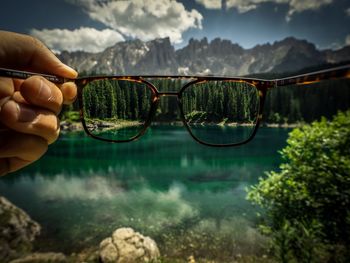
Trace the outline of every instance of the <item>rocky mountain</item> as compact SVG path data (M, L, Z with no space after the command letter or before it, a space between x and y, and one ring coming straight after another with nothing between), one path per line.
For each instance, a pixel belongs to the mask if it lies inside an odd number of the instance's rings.
M161 75L168 74L204 74L236 76L256 73L271 72L277 73L298 71L303 68L328 63L337 63L350 60L350 45L338 50L318 50L315 45L305 40L300 40L289 37L281 41L277 41L271 44L258 45L250 49L245 49L229 40L215 39L210 42L205 37L201 40L191 39L186 47L176 50L171 44L169 38L159 39L146 42L135 40L120 42L100 53L72 52L63 51L59 56L62 61L75 68L82 73L128 75L145 74L143 75L157 74Z

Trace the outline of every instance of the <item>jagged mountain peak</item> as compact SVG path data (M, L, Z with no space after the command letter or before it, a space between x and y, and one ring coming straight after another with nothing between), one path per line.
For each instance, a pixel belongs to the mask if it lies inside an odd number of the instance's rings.
M81 51L71 52L63 51L59 56L62 61L75 68L80 72L107 74L129 75L134 74L207 74L236 76L255 73L296 71L306 67L327 63L336 63L346 60L350 60L350 47L345 47L336 51L330 50L319 51L314 44L304 40L297 39L293 37L288 37L282 40L255 46L249 49L245 49L236 43L226 39L216 38L210 41L206 38L198 39L190 39L188 45L176 51L169 38L160 38L144 42L137 39L120 42L99 53L89 53Z
M170 38L168 37L164 37L166 38L157 38L153 40L146 42L149 43L154 43L168 45L170 46L171 44Z

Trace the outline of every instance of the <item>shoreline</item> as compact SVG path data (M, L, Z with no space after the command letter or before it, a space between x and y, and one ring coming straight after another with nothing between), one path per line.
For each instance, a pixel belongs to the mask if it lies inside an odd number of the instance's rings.
M65 133L70 132L75 132L84 131L84 129L81 122L80 122L61 121L60 126L61 132ZM266 123L264 122L260 124L261 129L262 128L296 128L301 127L308 123L301 123L303 122L295 123L281 123L283 124L275 123ZM184 126L183 122L181 121L173 121L171 122L152 122L151 126L159 126L163 125L176 126ZM244 124L238 125L234 123L222 124L220 123L216 124L212 124L212 123L209 125L226 126L230 127L237 126L246 127L250 125L248 124Z
M307 124L308 123L302 122L298 122L300 123L285 123L281 124L275 123L262 123L261 122L260 127L275 128L298 128L303 126Z

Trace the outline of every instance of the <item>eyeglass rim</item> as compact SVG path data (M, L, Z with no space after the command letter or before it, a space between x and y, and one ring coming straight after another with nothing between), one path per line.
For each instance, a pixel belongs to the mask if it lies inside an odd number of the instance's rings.
M106 79L119 80L111 76L112 77L106 78L101 77L97 79L92 79L87 82L84 82L83 86L77 85L78 91L77 97L79 106L79 111L80 119L82 123L84 130L89 136L95 139L112 143L124 143L134 141L138 139L143 135L144 135L150 125L152 121L152 116L156 110L158 105L154 103L155 97L158 91L156 87L150 83L144 80L141 80L129 78L127 80L121 79L122 80L133 82L141 83L146 85L148 89L152 90L151 96L150 109L146 120L141 130L134 136L129 139L123 140L115 140L99 137L90 132L86 124L84 116L84 112L83 107L84 109L83 96L83 90L86 85L96 80L102 80Z
M259 127L262 117L262 113L266 95L268 86L256 81L250 83L239 78L214 77L208 78L202 78L191 81L182 86L179 92L160 92L152 83L137 76L135 77L122 78L110 76L106 78L102 77L91 79L78 86L78 97L80 117L85 131L89 136L99 140L114 143L121 143L134 141L140 138L147 130L151 124L158 107L160 97L164 95L172 95L177 97L177 104L180 111L181 119L185 127L193 139L199 143L207 146L220 147L231 147L246 144L254 138ZM194 135L189 124L186 120L182 103L182 95L185 90L194 85L200 83L209 82L211 81L228 81L246 83L256 89L259 97L259 103L258 110L254 127L249 137L241 142L224 144L216 144L203 141ZM90 132L85 122L84 114L83 89L90 83L97 80L118 80L135 82L143 84L152 91L150 110L143 126L137 134L129 139L123 140L117 140L109 139L97 136Z
M262 86L260 82L248 82L241 79L237 80L229 79L213 78L209 80L196 80L188 83L183 86L179 92L178 101L178 105L183 123L189 133L194 140L202 144L207 146L222 147L230 147L239 146L247 143L252 140L255 136L260 124L262 116L263 107L268 86ZM224 143L226 144L210 143L204 141L195 136L190 126L190 123L186 119L181 99L183 94L188 88L197 84L208 82L209 81L230 81L234 82L245 83L253 87L257 92L259 100L258 111L256 116L256 120L254 124L254 128L251 132L248 138L242 141L234 143Z

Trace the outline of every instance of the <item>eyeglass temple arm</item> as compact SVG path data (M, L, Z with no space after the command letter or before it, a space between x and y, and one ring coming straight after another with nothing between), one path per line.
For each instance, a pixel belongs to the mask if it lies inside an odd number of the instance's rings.
M9 69L0 68L0 77L6 77L20 79L26 79L33 76L41 76L45 78L54 83L61 84L62 84L68 81L75 81L72 79L68 79L61 77L53 75L44 74L38 73L29 72L25 71L21 71Z
M316 83L320 81L327 80L345 78L350 78L350 64L346 65L333 68L319 71L290 77L278 79L275 79L275 85L276 87L280 86L295 85L303 85L307 84Z
M306 84L315 83L324 80L336 79L345 78L350 78L350 64L346 65L333 68L319 71L290 77L272 80L274 81L276 87L282 86L293 85L302 85ZM41 76L45 78L54 83L62 84L68 81L76 81L73 79L69 79L53 75L43 74L24 71L13 70L11 69L0 68L0 77L7 77L21 79L26 79L33 76Z

